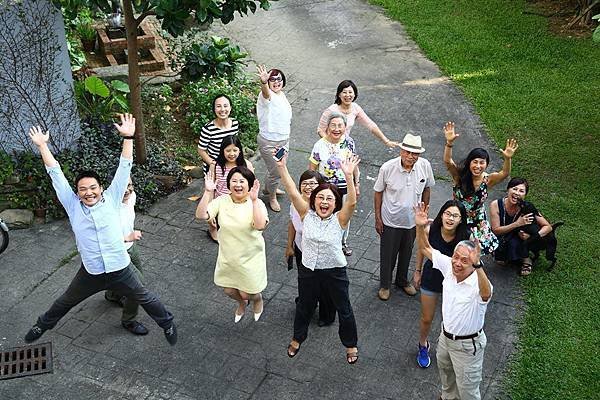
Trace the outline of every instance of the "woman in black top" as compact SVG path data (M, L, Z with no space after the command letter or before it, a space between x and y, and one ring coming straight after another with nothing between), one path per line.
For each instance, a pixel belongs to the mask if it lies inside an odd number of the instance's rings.
M419 367L428 368L430 364L429 350L430 346L427 339L435 313L438 298L442 290L443 277L440 271L433 268L432 263L429 259L423 264L424 259L421 253L417 251L416 268L413 278L414 287L421 287L421 308L420 331L417 360ZM431 246L445 255L452 257L456 244L463 240L469 239L469 231L467 227L467 217L465 209L461 202L454 200L448 200L441 208L436 217L430 225L428 235Z
M507 185L507 195L500 199L496 200L490 204L490 216L492 229L499 239L501 244L494 254L497 262L516 263L521 265L520 275L525 276L531 274L533 262L529 255L530 251L551 247L551 251L546 250L546 256L551 262L555 262L556 238L552 235L553 227L531 203L524 201L529 189L527 180L523 178L513 177Z

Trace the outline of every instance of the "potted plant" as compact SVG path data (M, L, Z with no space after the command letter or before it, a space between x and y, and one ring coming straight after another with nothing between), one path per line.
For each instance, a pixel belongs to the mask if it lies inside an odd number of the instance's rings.
M96 42L96 38L97 34L95 27L93 26L91 22L87 22L76 25L76 31L82 43L84 51L90 52L94 50Z

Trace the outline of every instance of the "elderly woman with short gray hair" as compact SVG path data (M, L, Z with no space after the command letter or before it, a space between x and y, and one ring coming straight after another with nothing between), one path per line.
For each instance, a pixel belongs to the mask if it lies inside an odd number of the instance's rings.
M347 122L346 118L343 114L337 113L331 113L326 120L326 127L325 136L320 139L314 144L309 160L309 169L320 172L328 182L333 184L337 187L341 194L345 196L347 192L347 184L345 176L341 168L341 162L356 153L354 140L349 136L345 134ZM343 236L343 251L346 256L350 256L352 251L347 244L348 229L346 229ZM360 192L360 173L357 167L353 175L357 196Z

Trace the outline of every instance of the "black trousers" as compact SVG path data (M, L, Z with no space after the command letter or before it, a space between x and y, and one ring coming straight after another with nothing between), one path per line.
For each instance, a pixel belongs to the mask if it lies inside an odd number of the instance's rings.
M396 270L395 285L398 287L405 287L410 285L408 278L408 270L412 254L413 247L416 234L416 228L407 229L401 228L395 228L384 225L380 241L380 288L390 289L394 267Z
M328 325L334 322L336 315L336 311L335 307L324 282L321 282L320 291L318 295L317 302L319 313L319 321L323 323ZM296 260L296 265L299 272L301 265L303 268L302 261L302 253L294 243L294 252ZM296 301L299 302L299 296Z
M166 329L170 327L173 316L164 306L157 296L143 286L130 264L125 268L118 271L96 275L89 274L82 265L66 290L52 305L49 310L38 318L37 325L45 330L54 328L60 319L65 315L75 306L91 296L101 291L109 289L121 296L126 296L128 301L133 301L142 306L147 313L161 328Z
M309 325L313 315L322 286L326 287L332 302L338 314L339 324L339 335L342 343L346 348L356 347L358 339L356 323L349 297L349 281L346 268L333 268L313 271L301 265L298 268L298 282L299 300L296 306L296 310L294 324L294 340L301 343L307 338Z

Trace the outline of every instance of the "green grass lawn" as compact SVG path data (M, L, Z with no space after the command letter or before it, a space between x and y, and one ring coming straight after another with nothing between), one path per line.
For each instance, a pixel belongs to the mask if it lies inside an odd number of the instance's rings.
M493 140L502 147L507 137L517 137L520 146L513 164L513 175L527 177L532 187L529 197L551 221L563 220L567 223L559 232L559 266L551 274L539 267L530 277L521 280L526 296L526 313L520 323L518 353L511 362L506 380L507 390L513 399L591 399L600 397L600 323L599 312L600 278L600 170L600 46L587 39L557 37L548 32L545 17L523 13L532 7L523 0L410 0L370 0L374 4L384 6L390 17L399 21L432 61L460 87L476 108Z

